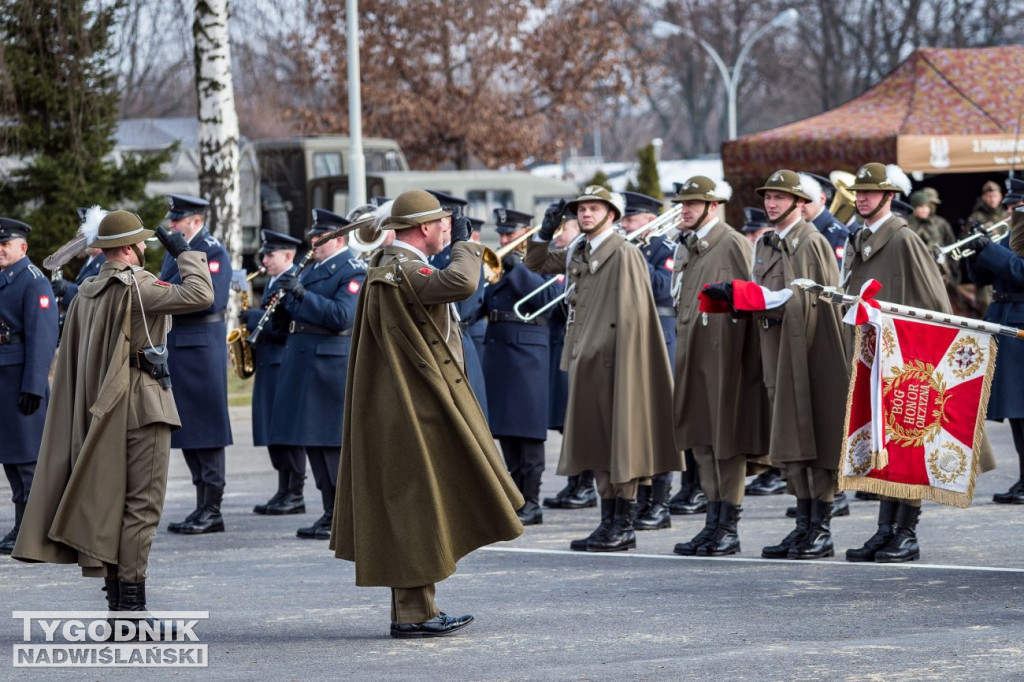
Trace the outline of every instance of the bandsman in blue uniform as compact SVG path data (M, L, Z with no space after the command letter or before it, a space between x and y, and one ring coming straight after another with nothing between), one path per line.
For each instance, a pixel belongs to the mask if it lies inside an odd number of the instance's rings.
M311 526L298 529L297 537L308 539L330 539L343 428L342 420L351 336L357 302L366 274L366 263L347 247L347 237L337 237L313 248L312 263L299 274L281 277L282 305L290 318L288 334L275 397L268 442L305 448L317 489L322 495L323 513ZM308 234L312 242L350 223L345 217L323 209L313 209L313 227Z
M834 197L835 187L828 179L821 176L809 173L800 173L800 177L806 177L814 184L810 185L816 190L814 201L806 203L802 208L802 215L804 219L810 222L826 237L836 256L838 262L841 266L847 240L850 234L850 230L836 219L830 212L827 207Z
M674 362L676 341L675 322L675 313L671 291L671 282L676 244L663 235L649 238L642 238L636 242L646 260L653 294L670 361ZM634 523L636 530L653 530L670 527L671 519L669 506L672 472L664 472L653 477L650 484L641 484L638 489L638 504L637 517ZM661 200L638 192L626 191L622 193L626 201L625 212L620 224L626 235L633 234L655 219L661 211L663 204ZM688 474L685 470L682 477L687 478ZM690 472L689 477L694 477L696 473ZM688 460L687 468L693 467Z
M228 251L205 228L205 214L210 203L201 198L187 195L169 194L168 228L183 235L192 251L205 252L214 290L214 303L209 308L193 313L174 315L172 327L168 334L169 363L173 393L182 426L172 434L171 447L181 449L196 488L197 506L184 521L169 524L168 531L183 534L203 534L224 531L221 503L225 486L225 447L233 443L227 403L227 358L225 310L228 304L232 267ZM183 284L176 259L165 253L159 279L170 284Z
M741 230L753 246L765 233L773 228L767 219L767 215L763 209L752 207L744 207L745 222Z
M257 514L276 515L306 513L303 494L306 466L306 454L301 446L274 444L269 438L273 408L288 336L289 316L284 306L278 306L261 331L255 343L251 345L255 370L252 400L253 445L267 447L272 465L279 475L277 492L264 504L256 505L252 511ZM269 280L263 292L259 307L242 312L241 321L248 335L254 332L265 312L279 292L282 283L295 275L297 268L293 260L302 240L286 234L270 230L261 230L261 245L259 256Z
M539 496L545 461L545 446L548 424L548 388L550 355L550 336L547 313L525 322L514 311L514 306L524 297L550 279L532 272L522 265L522 252L514 250L503 257L501 280L485 288L482 310L488 321L483 362L490 411L489 424L493 436L499 440L509 473L525 500L524 506L516 512L522 525L541 524L543 519ZM494 209L496 227L500 245L505 246L528 231L532 215L511 209ZM522 307L523 312L533 312L558 296L557 286L552 285Z
M480 312L486 283L482 266L477 290L468 298L454 304L459 316L464 355L465 369L470 385L486 418L489 414L484 375L482 367L483 347L483 336L486 329L486 322ZM443 211L455 213L463 211L469 202L440 190L425 190L439 200ZM447 268L451 262L452 245L450 241L440 252L428 258L428 262L437 269ZM484 221L475 220L477 232ZM472 231L475 219L469 219ZM474 337L474 334L480 338L479 344Z
M58 339L58 312L48 278L27 258L27 239L32 227L20 221L0 216L0 417L3 421L3 445L0 449L0 460L11 488L15 514L14 527L0 541L0 554L10 554L14 548L32 483L45 420L49 395L48 374Z

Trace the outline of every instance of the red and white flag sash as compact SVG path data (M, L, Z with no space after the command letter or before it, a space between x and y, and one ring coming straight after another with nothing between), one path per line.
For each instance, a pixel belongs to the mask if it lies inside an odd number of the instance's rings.
M995 364L996 344L993 335L887 314L872 300L880 288L874 280L867 282L843 321L858 326L847 410L847 428L839 474L840 489L866 491L902 499L926 499L958 507L969 507L973 496L991 381Z

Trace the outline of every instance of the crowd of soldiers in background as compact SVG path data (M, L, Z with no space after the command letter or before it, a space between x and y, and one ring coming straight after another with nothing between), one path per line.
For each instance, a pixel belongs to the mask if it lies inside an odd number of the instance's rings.
M329 539L341 447L349 337L366 270L365 257L340 236L314 248L298 263L301 240L264 229L259 259L267 280L258 304L242 311L239 323L247 335L261 330L252 348L255 375L252 397L253 445L266 448L279 480L274 494L251 511L267 515L304 514L306 510L304 489L307 460L322 499L322 513L312 525L297 529L298 538ZM539 499L548 430L563 431L569 391L567 373L559 368L566 327L565 283L562 275L540 275L523 265L525 247L499 250L500 267L492 280L482 274L476 295L458 304L467 375L502 452L512 478L527 502L518 514L523 525L543 523L543 508L578 509L598 506L592 470L573 474L555 496ZM189 535L224 532L225 448L233 443L227 401L226 311L232 274L229 254L204 226L205 199L171 194L168 220L182 231L192 249L206 253L216 302L207 310L175 316L168 340L173 393L183 427L173 433L172 447L182 449L196 490L196 507L182 520L168 525L171 532ZM47 374L58 343L59 317L76 295L79 284L99 271L104 256L93 248L74 281L47 278L24 254L31 227L15 220L0 217L0 412L10 427L0 457L12 489L16 525L0 543L0 552L11 553L28 498L48 397ZM693 454L688 451L678 488L672 496L673 471L640 482L633 524L637 531L670 528L672 515L706 514L708 507ZM677 302L672 298L678 231L636 242L648 266L649 281L670 360L675 358ZM893 204L926 246L936 252L962 237L938 212L940 197L926 187L909 195L909 205ZM826 237L840 265L856 220L843 224L827 210L836 189L824 178L811 177L816 194L803 204L802 215ZM1024 180L1009 179L1005 191L995 182L986 182L969 221L985 226L1007 219L1010 209L1024 202ZM973 309L983 316L992 295L985 286L972 293L968 275L954 262L945 262L941 272L955 308ZM662 213L662 200L627 191L619 211L619 230L628 237ZM494 220L501 246L523 241L535 216L509 208L495 210ZM787 485L778 468L769 469L746 486L747 495L782 494ZM743 232L754 245L772 225L762 208L746 208ZM317 208L310 239L348 224L348 218ZM566 247L580 235L573 215L565 214L552 246ZM159 279L174 284L182 283L173 258L164 259ZM460 210L468 202L443 192L432 192L445 210ZM1001 500L1024 504L1020 483ZM847 501L839 494L831 515L849 514ZM429 259L433 268L445 268L448 249Z

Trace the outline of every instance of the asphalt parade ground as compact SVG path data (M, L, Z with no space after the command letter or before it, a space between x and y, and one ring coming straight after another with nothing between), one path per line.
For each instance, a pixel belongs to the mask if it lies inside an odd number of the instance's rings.
M979 478L974 506L966 511L926 502L919 529L922 561L901 565L850 564L841 558L846 547L859 546L874 530L878 503L851 501L852 515L832 521L838 558L806 562L760 560L760 547L778 542L793 524L783 516L789 496L747 497L740 526L743 551L734 558L685 558L672 554L673 545L699 532L704 516L674 516L672 529L638 533L638 550L611 554L569 552L569 540L587 535L598 522L598 510L545 510L544 525L529 527L519 540L479 550L460 562L457 573L437 587L437 604L450 614L474 613L476 620L457 637L397 641L388 636L390 595L385 588L355 588L353 565L334 559L325 542L295 538L296 527L310 525L321 512L318 492L307 478L305 515L261 518L250 511L269 497L277 482L264 449L251 447L248 407L232 408L236 445L228 449L228 485L224 501L225 533L191 537L168 534L166 524L184 517L194 507L194 493L181 452L172 451L167 501L150 560L147 594L150 610L209 611L194 632L207 648L208 668L14 668L12 651L23 642L22 621L12 618L13 611L105 610L102 581L82 578L76 566L29 565L0 556L0 589L7 612L0 621L0 675L5 679L193 679L242 680L401 679L431 676L441 679L892 680L1018 680L1024 678L1024 506L995 506L990 497L1016 481L1018 469L1008 427L990 423L989 433L1000 468ZM554 474L561 437L551 431L543 494L553 495L565 482ZM0 525L3 533L14 523L9 488L0 483Z

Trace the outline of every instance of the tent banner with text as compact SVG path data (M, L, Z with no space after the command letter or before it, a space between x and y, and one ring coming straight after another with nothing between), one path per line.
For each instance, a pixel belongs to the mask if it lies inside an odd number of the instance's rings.
M990 334L891 315L860 302L851 309L846 321L858 325L846 419L847 428L839 474L839 489L864 491L901 499L924 499L958 507L970 506L978 471L979 453L984 434L984 421L995 362L996 343Z

